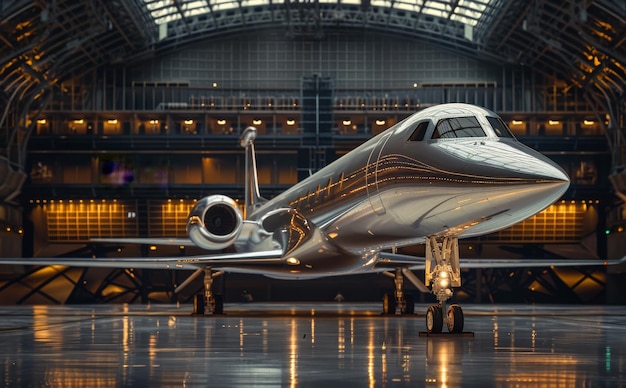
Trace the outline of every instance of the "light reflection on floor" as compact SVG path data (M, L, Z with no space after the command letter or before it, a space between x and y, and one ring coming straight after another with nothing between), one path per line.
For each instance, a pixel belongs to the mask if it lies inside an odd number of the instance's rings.
M192 317L191 306L154 305L40 306L0 306L1 386L73 386L90 387L131 386L329 386L350 385L376 387L397 385L449 387L471 384L502 387L589 386L626 386L626 311L623 307L555 306L465 306L466 328L475 331L475 338L442 337L419 337L424 325L423 313L413 317L381 317L375 304L255 304L227 305L227 316Z

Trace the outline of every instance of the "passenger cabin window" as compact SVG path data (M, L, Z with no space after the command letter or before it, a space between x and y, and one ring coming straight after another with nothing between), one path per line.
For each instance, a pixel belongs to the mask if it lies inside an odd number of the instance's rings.
M507 126L500 118L494 117L487 117L488 122L489 122L497 136L503 138L514 138L514 136Z
M426 131L428 127L429 121L425 121L418 123L417 126L409 138L408 141L421 141L424 139Z
M463 117L444 119L439 121L434 132L433 131L432 139L478 137L484 137L486 136L477 119L473 117Z

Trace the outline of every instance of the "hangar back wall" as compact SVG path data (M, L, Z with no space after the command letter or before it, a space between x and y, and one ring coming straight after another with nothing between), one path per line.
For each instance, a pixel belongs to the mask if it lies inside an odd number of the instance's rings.
M464 255L476 254L478 246L516 245L512 251L498 248L490 254L519 255L546 255L545 243L583 248L589 255L604 253L606 238L596 232L603 224L605 203L610 196L607 181L609 163L605 140L591 109L573 88L564 93L557 77L514 66L501 66L478 61L409 38L350 30L327 32L321 40L293 39L282 31L265 29L253 34L233 35L185 46L179 50L138 64L101 68L56 90L48 109L38 116L37 130L28 147L32 181L24 189L26 207L47 223L36 223L39 245L31 251L38 256L57 248L63 237L47 245L50 231L41 227L52 220L69 234L80 200L88 207L114 203L123 204L124 211L110 219L132 224L130 233L140 235L162 235L160 225L183 221L168 211L168 203L190 205L191 201L208 194L223 193L240 197L243 181L236 171L243 155L237 144L237 133L261 118L258 146L263 194L270 196L297 181L298 171L314 170L424 106L456 101L480 104L501 113L521 140L558 160L573 178L573 184L563 201L538 223L546 233L537 235L537 221L504 234L467 243ZM302 130L303 79L316 75L330 80L332 97L327 108L332 122L321 143ZM133 173L133 180L104 180L104 170L113 164ZM63 241L83 244L92 234L82 232ZM127 233L125 228L108 228L106 237ZM39 163L46 167L44 175L38 168ZM555 224L564 228L555 234ZM144 251L147 256L160 254ZM541 237L550 234L549 242Z

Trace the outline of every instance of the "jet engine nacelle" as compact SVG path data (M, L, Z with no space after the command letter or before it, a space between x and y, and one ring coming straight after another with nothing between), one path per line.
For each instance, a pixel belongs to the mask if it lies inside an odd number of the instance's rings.
M223 249L233 244L242 230L243 222L243 218L241 213L235 202L232 198L222 195L212 195L201 199L194 206L189 214L186 229L189 237L199 247L209 250L216 250Z

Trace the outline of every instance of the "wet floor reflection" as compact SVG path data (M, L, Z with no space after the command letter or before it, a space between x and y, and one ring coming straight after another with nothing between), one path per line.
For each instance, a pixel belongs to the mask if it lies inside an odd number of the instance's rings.
M150 310L137 306L21 307L0 307L1 375L2 386L290 386L353 385L374 387L399 386L455 387L470 383L504 387L523 386L623 386L626 379L626 313L617 308L600 308L591 313L585 308L570 307L558 314L535 308L531 311L521 311L515 306L503 312L492 307L466 307L466 327L475 330L475 338L443 337L419 337L419 331L423 330L423 317L382 317L375 314L319 314L320 307L312 314L280 314L230 315L218 317L192 317L186 310L165 306L155 306Z

